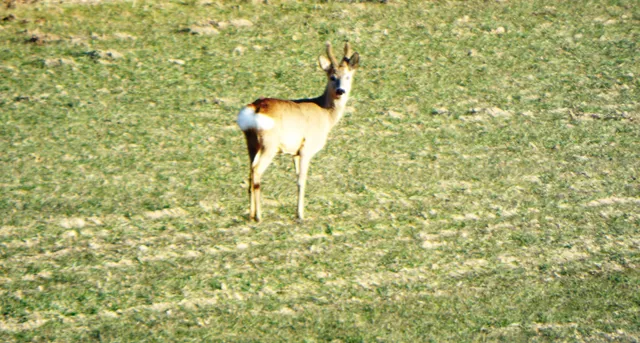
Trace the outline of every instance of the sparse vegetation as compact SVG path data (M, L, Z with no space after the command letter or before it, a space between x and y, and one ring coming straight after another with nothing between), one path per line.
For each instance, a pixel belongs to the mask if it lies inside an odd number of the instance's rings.
M52 2L20 3L0 10L0 109L0 341L32 342L135 341L339 341L343 342L496 341L638 342L640 334L640 134L639 75L640 7L636 1L477 1L299 2L275 0L267 2L150 1L58 4ZM290 98L316 96L324 81L315 61L327 39L337 43L348 38L362 57L348 112L312 165L307 189L306 222L295 219L295 178L290 158L277 158L263 179L265 221L258 225L248 221L247 159L243 135L234 123L238 109L258 96Z

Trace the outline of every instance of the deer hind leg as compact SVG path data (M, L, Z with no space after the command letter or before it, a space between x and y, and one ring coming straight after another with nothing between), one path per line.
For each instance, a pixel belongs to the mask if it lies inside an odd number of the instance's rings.
M260 182L262 176L276 155L278 151L277 149L261 149L258 153L251 167L251 175L250 186L252 190L251 199L252 197L252 209L253 209L251 217L252 218L259 222L261 219L261 187Z
M250 219L254 219L256 215L256 204L253 178L254 180L254 170L253 166L257 163L258 155L261 148L261 145L258 139L257 132L254 130L248 130L244 132L247 144L250 161L250 166L249 185L248 190L250 198Z

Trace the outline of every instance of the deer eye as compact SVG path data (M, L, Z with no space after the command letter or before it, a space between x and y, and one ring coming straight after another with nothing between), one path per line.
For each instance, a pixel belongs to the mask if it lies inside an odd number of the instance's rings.
M334 75L331 75L330 78L331 81L336 81L337 79L338 78Z

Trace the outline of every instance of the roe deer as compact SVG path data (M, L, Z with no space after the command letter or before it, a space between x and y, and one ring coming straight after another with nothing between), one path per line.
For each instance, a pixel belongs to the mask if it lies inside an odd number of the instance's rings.
M343 59L339 62L332 53L331 43L327 42L326 47L327 57L319 56L319 64L328 77L324 93L316 98L293 100L285 100L269 98L261 98L244 107L238 114L237 123L245 135L250 159L250 177L249 182L250 204L250 219L261 220L260 188L261 177L275 156L279 153L292 154L298 181L298 196L297 215L299 219L304 219L304 195L307 174L311 158L324 147L329 133L341 118L345 110L355 71L359 63L359 53L352 53L349 42L345 43Z

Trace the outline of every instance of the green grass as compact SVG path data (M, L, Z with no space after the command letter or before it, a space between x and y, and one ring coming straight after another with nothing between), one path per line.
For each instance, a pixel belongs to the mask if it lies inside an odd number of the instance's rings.
M0 10L0 17L16 16L0 23L0 341L35 342L190 342L219 341L452 342L497 341L637 342L640 338L640 62L640 7L636 1L390 1L387 5L376 2L196 2L108 2L94 5L41 3ZM320 95L325 81L316 61L327 39L337 44L348 38L361 58L348 113L330 135L329 144L313 159L308 184L305 223L295 221L296 188L292 162L288 157L277 158L263 179L263 223L248 222L248 160L244 139L234 122L239 107L261 96L296 98ZM183 29L236 19L249 19L253 27L221 26L215 35L191 35ZM26 42L35 34L44 40L41 44Z

